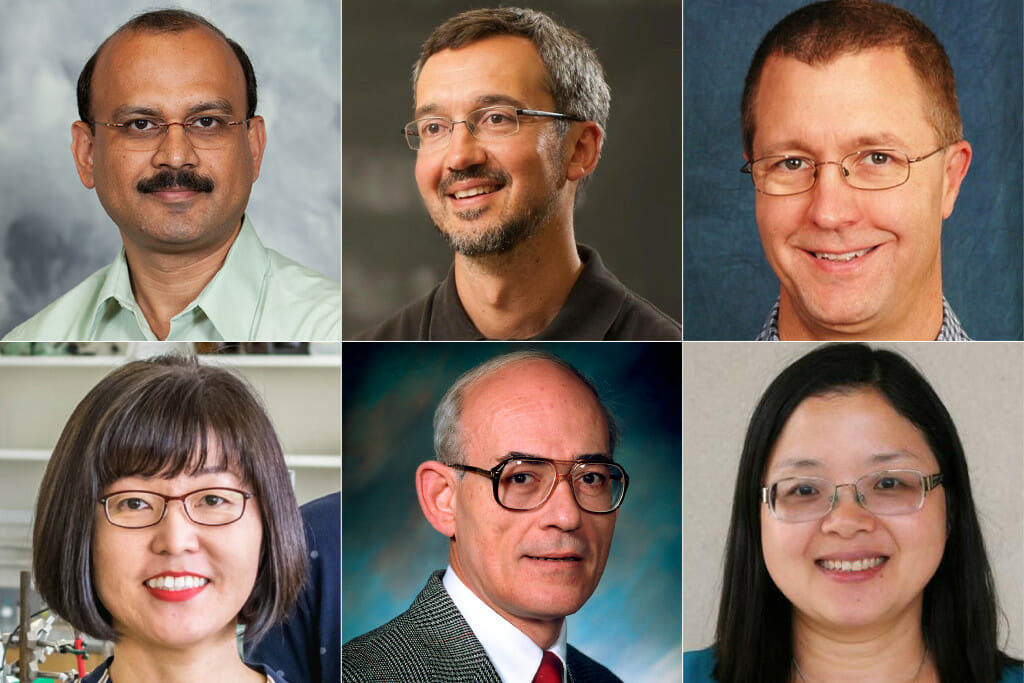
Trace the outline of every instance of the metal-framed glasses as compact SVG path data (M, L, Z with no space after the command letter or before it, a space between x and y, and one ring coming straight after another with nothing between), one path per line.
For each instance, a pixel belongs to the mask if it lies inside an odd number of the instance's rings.
M218 149L228 146L233 140L233 127L245 124L251 119L231 121L226 116L203 114L178 122L164 122L158 119L147 117L136 117L123 122L115 122L91 121L92 124L105 126L112 130L118 143L128 150L143 151L154 150L159 147L171 126L181 126L192 146L197 149Z
M628 483L628 476L621 465L608 461L573 460L569 461L517 457L506 459L490 470L459 464L448 465L453 468L489 477L492 481L494 499L504 509L521 511L537 508L547 501L560 479L567 479L577 504L585 511L596 513L609 513L617 509L622 503ZM560 467L565 473L558 472Z
M96 501L103 505L107 520L115 526L126 528L143 528L156 525L165 517L169 501L181 501L186 515L194 523L206 526L222 526L236 522L244 515L246 502L254 496L242 490L218 487L201 489L178 496L166 496L152 491L136 490L116 491Z
M906 183L909 178L911 165L929 158L947 147L943 146L925 155L912 158L902 151L894 149L869 149L850 153L838 161L818 161L805 157L790 155L773 155L747 162L739 171L751 175L756 190L764 195L783 196L798 194L812 190L819 176L819 166L834 165L839 167L841 177L847 185L856 189L876 191L890 189Z
M943 473L928 475L914 469L891 469L866 474L852 483L837 484L825 479L816 477L789 477L781 479L761 489L761 502L768 505L771 515L783 522L798 522L816 520L828 515L838 502L840 488L849 486L853 489L855 501L864 509L876 515L898 515L912 513L922 508L926 493L942 484Z
M464 120L454 121L446 117L430 116L417 119L406 124L403 129L403 133L410 149L428 151L444 148L449 144L456 124L462 123L475 138L484 142L510 136L518 132L520 125L519 116L545 117L575 121L585 120L566 114L501 105L485 107L470 112Z

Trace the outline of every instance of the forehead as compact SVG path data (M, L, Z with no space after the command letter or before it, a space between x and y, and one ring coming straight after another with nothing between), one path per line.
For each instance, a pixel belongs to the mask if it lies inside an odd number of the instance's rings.
M913 423L896 411L884 396L874 389L867 388L847 392L813 396L806 399L794 410L777 439L766 469L770 476L777 474L825 474L853 476L872 470L895 468L917 469L931 473L937 468L937 463L925 436Z
M98 116L122 106L143 106L162 109L169 109L215 98L226 99L244 111L246 99L245 77L239 60L225 40L204 26L177 32L162 32L130 31L114 36L102 49L96 63L91 85L93 114Z
M505 97L512 103L524 104L533 107L550 106L553 101L546 88L547 70L532 42L524 37L507 35L486 38L455 49L445 49L429 57L422 67L416 86L416 112L458 113L454 110L491 102L496 97Z
M501 369L469 386L464 396L461 424L471 458L488 458L494 462L513 451L555 459L569 459L586 454L608 454L607 426L602 410L592 392L578 379L566 370L547 361L523 361Z
M898 48L877 48L842 55L825 64L808 64L790 57L772 55L765 62L759 82L753 109L755 125L754 147L756 155L774 152L773 146L800 143L813 147L835 147L842 150L875 140L916 146L929 144L938 137L927 117L928 107L924 85L910 64L903 50Z

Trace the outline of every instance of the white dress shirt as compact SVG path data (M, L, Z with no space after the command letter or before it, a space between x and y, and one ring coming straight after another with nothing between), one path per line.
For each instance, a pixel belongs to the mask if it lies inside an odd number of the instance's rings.
M544 651L527 636L476 596L461 580L449 564L443 578L443 585L454 603L482 645L503 683L531 683L541 663ZM562 682L566 683L567 670L566 661L567 650L566 623L565 619L556 642L549 650L559 657L563 665Z

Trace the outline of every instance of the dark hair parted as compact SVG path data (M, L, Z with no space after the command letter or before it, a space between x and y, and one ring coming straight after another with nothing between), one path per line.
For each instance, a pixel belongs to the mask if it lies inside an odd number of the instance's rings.
M927 380L901 355L860 344L834 344L818 348L789 365L764 392L749 422L735 486L715 644L716 679L722 683L784 683L789 680L793 653L791 604L774 584L766 568L761 540L760 498L766 467L779 435L796 408L809 397L867 389L878 391L898 413L921 430L943 473L942 489L946 498L947 538L941 562L923 592L922 635L944 683L995 683L1011 659L998 650L998 613L994 584L972 496L964 452L953 421Z
M826 64L843 55L878 48L901 48L921 83L926 103L926 116L936 132L939 145L947 146L960 140L963 136L953 70L947 53L932 31L910 12L876 0L828 0L807 5L786 16L765 35L754 55L746 76L741 103L742 130L744 150L748 158L754 159L753 143L756 127L754 112L760 78L765 62L773 55L793 58L810 65Z
M252 118L255 114L257 103L257 82L253 66L247 54L239 44L225 35L221 30L200 15L180 9L161 9L147 12L134 17L120 27L99 46L86 63L81 72L77 84L77 101L80 120L87 122L91 127L94 120L91 110L91 85L96 63L102 50L113 37L126 32L153 33L175 33L200 28L209 29L226 41L238 59L244 75L246 90L246 118Z
M263 531L257 580L237 619L246 626L246 642L255 642L274 624L284 619L303 585L307 570L307 552L302 523L277 436L263 407L245 382L226 370L201 364L193 357L167 356L151 360L131 362L106 375L78 404L60 436L44 474L37 501L33 539L33 568L38 591L48 605L77 629L107 641L119 638L109 614L96 593L92 565L92 540L99 499L106 488L122 476L171 477L201 471L210 461L237 475L251 493L262 518Z

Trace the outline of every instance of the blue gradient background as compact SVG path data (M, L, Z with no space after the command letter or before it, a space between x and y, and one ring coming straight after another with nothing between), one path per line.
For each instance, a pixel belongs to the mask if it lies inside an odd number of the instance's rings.
M670 343L463 344L434 342L393 344L347 343L343 348L342 589L342 642L383 624L406 609L423 586L432 570L446 567L448 542L423 518L414 489L414 470L421 461L433 458L431 420L442 393L463 372L497 354L524 348L544 348L562 357L592 379L618 421L623 435L615 455L630 474L630 486L618 520L608 564L596 592L578 614L569 617L569 641L628 681L681 680L681 345Z

